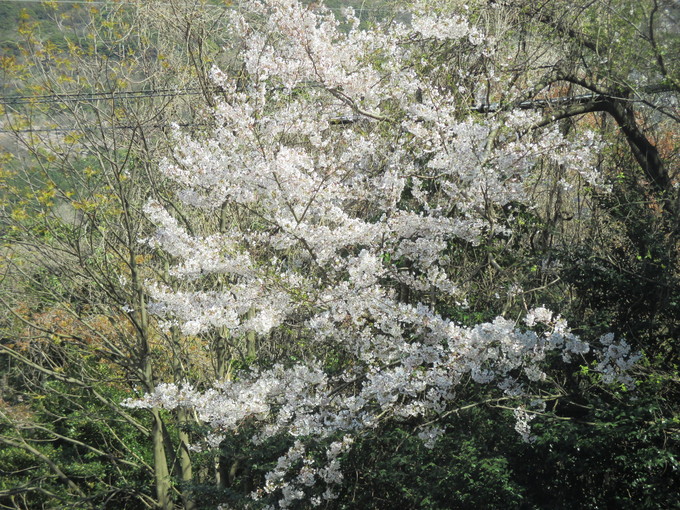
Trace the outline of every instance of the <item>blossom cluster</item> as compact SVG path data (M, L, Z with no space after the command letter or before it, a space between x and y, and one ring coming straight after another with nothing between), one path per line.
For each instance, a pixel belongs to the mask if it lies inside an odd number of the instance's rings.
M525 330L503 317L472 327L462 327L442 313L436 304L463 302L458 274L451 270L454 243L474 245L511 234L512 221L499 222L497 211L512 202L532 206L529 191L535 166L544 160L568 168L594 182L599 179L591 157L599 142L591 135L568 140L556 129L546 128L539 137L527 134L538 118L527 112L501 112L481 117L460 106L461 86L447 88L420 69L427 48L446 44L469 59L486 57L488 36L460 13L431 13L422 9L408 22L378 23L364 30L350 8L340 20L323 7L311 8L292 0L252 0L248 12L232 12L234 31L241 53L241 76L215 68L211 74L221 93L214 111L215 129L207 139L178 133L176 154L161 164L161 172L176 185L176 198L201 221L200 228L188 228L160 202L150 200L144 211L157 228L155 235L142 241L165 251L177 261L169 273L182 285L148 282L152 311L191 336L221 328L236 336L255 332L264 342L275 329L294 323L311 352L307 362L243 371L236 380L220 381L207 391L165 384L127 406L193 409L213 429L212 444L255 423L254 444L282 434L296 439L252 497L268 499L283 509L304 498L314 505L334 497L333 486L343 482L339 457L356 437L388 420L433 420L455 406L459 384L468 380L494 386L500 394L520 401L547 380L551 356L568 361L586 356L593 348L570 331L565 321L542 308L528 312ZM637 357L626 344L607 337L596 368L610 381L630 382L625 374ZM521 405L516 412L518 433L528 439L531 414ZM427 426L418 435L431 447L444 429ZM317 353L331 350L344 362L332 371ZM327 445L325 460L308 455L310 439Z

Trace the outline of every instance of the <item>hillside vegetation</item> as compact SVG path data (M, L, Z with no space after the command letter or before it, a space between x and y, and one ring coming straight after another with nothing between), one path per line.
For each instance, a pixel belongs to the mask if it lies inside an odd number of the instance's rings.
M680 11L672 0L620 0L529 2L350 2L320 4L280 0L227 3L153 0L149 2L0 2L0 508L186 509L229 508L636 508L678 508L680 417L680 109Z

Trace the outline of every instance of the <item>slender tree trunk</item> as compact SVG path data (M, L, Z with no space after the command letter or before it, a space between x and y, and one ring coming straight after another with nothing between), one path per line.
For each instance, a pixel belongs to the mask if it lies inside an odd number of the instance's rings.
M152 412L153 420L152 435L154 462L154 471L158 508L162 510L172 510L173 506L170 494L171 486L171 481L165 448L163 422L159 410L153 408Z
M186 484L193 482L193 475L192 464L189 449L190 439L185 427L191 420L189 413L183 409L178 410L179 434L179 461L181 481ZM190 490L185 487L182 491L182 499L184 510L194 510L196 505Z
M230 378L230 363L231 359L229 345L228 346L229 333L226 328L222 328L216 335L214 347L216 366L216 380L221 381ZM229 461L224 455L217 455L214 460L214 474L216 487L222 489L228 486L229 480L228 474L229 472Z
M165 445L165 432L162 418L158 409L152 409L153 424L151 433L153 449L154 472L157 500L157 508L161 510L172 510L173 506L171 495L171 479ZM144 291L141 278L137 269L134 253L132 253L130 258L131 276L137 298L137 306L138 310L136 324L140 345L140 355L142 362L141 372L142 380L148 391L152 391L155 385L153 374L149 341L150 334L148 316Z
M230 370L229 370L231 358L231 355L228 343L229 333L226 328L222 328L216 334L213 347L215 364L215 374L216 380L221 381L230 378Z
M254 360L257 354L257 337L255 331L250 331L246 333L246 352L249 360ZM246 317L247 320L254 318L256 314L254 309L252 309L247 312Z
M661 193L672 193L672 184L666 169L656 147L651 143L638 126L632 106L619 100L611 99L606 103L606 110L616 121L626 138L634 157L653 186Z

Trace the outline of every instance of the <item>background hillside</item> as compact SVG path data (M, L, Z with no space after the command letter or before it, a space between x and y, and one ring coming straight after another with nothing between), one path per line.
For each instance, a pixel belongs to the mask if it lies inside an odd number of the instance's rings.
M440 35L441 22L395 44L411 51L406 69L390 69L392 55L377 46L357 60L383 77L407 70L421 82L394 84L409 90L400 104L389 95L377 100L310 83L287 92L276 76L257 84L243 60L247 35L232 27L225 13L244 5L178 0L139 2L0 2L0 509L74 508L149 509L259 508L251 496L297 439L308 441L318 463L325 462L325 442L283 433L256 446L249 443L258 421L246 419L216 449L198 452L191 448L211 431L192 409L130 409L120 404L169 383L205 390L216 380L238 381L257 370L315 362L331 377L364 367L342 346L317 341L305 322L305 306L267 334L218 327L196 333L181 328L181 306L167 318L150 312L150 282L163 283L174 293L227 292L239 278L200 267L190 279L177 276L185 253L148 242L160 235L148 201L159 203L195 246L237 230L272 240L284 231L257 211L225 203L207 212L188 205L190 195L159 169L178 165L190 180L213 166L185 163L193 149L208 147L227 161L217 137L239 141L238 133L214 109L238 93L256 105L262 89L272 110L293 116L285 105L302 105L299 127L315 107L328 117L327 133L353 140L375 139L412 159L398 208L422 218L440 209L444 218L492 225L478 240L451 237L431 245L444 254L430 265L385 251L378 257L390 295L406 307L423 305L462 329L502 317L525 330L527 312L544 306L562 315L580 337L594 343L610 332L645 357L632 371L636 389L604 378L591 352L568 364L557 355L544 361L554 375L530 387L546 407L532 415L532 442L523 442L515 430L520 401L465 375L457 388L455 406L427 417L444 431L431 446L422 441L423 422L389 416L355 439L354 449L337 457L345 478L324 508L555 508L680 508L680 370L680 8L674 0L619 0L531 2L429 2L425 12L457 29L461 19L490 37L487 47ZM451 155L463 150L465 138L446 131L452 123L478 128L515 115L537 116L530 127L505 121L487 141L489 150L515 143L537 144L561 137L574 143L586 137L594 139L593 168L576 168L549 151L533 155L526 175L500 164L492 176L503 175L503 186L521 182L527 201L485 199L464 176L436 171L431 145L447 138ZM236 245L241 252L254 253L257 270L276 263L304 279L317 275L303 248L271 252L253 245ZM366 31L392 19L409 22L410 8L386 1L352 2ZM290 134L283 127L277 138L260 140L264 152L278 146L313 151L316 133ZM347 174L365 172L356 182L372 182L391 168L376 152L356 161ZM379 221L368 204L386 191L373 190L374 197L358 197L347 207L358 219ZM469 192L454 203L432 205L418 196L438 196L457 189ZM431 284L431 266L456 284L455 295ZM217 64L235 85L231 92L217 86L210 70ZM362 379L347 377L336 393L345 396L361 391ZM358 257L364 248L359 241L337 252L343 261ZM295 300L312 303L313 289L288 289ZM434 133L437 121L443 126L432 140L418 141L419 126ZM329 143L328 158L355 147ZM241 323L256 322L256 309L240 315ZM259 31L264 20L249 12L248 22ZM266 44L279 44L282 34L270 33ZM336 14L348 1L327 2ZM446 170L455 173L467 164L461 159ZM537 324L533 330L544 335L553 326ZM424 363L412 372L425 374L431 367ZM391 370L377 358L376 370ZM410 240L416 251L421 231ZM462 212L462 203L481 203Z

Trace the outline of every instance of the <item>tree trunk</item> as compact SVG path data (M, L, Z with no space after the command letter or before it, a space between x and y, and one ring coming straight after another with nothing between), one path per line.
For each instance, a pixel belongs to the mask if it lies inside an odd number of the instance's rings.
M154 471L157 499L157 507L162 510L172 510L173 506L170 494L171 486L170 476L165 449L163 423L158 408L151 411L154 420L152 430L153 453L154 459Z
M154 469L154 475L157 499L157 508L161 510L172 510L173 506L171 495L171 479L165 445L165 432L162 418L158 409L152 409L153 425L151 433L152 437ZM155 386L149 341L150 333L149 329L148 312L146 308L146 300L141 278L138 272L134 253L131 253L130 260L131 276L137 298L137 305L136 324L139 341L139 353L142 361L141 374L142 381L148 391L153 391Z
M189 449L190 439L185 427L191 420L188 412L183 409L178 410L179 438L179 461L181 481L185 484L193 483L193 473L191 459ZM196 506L190 490L186 487L182 489L182 502L185 510L194 510Z

